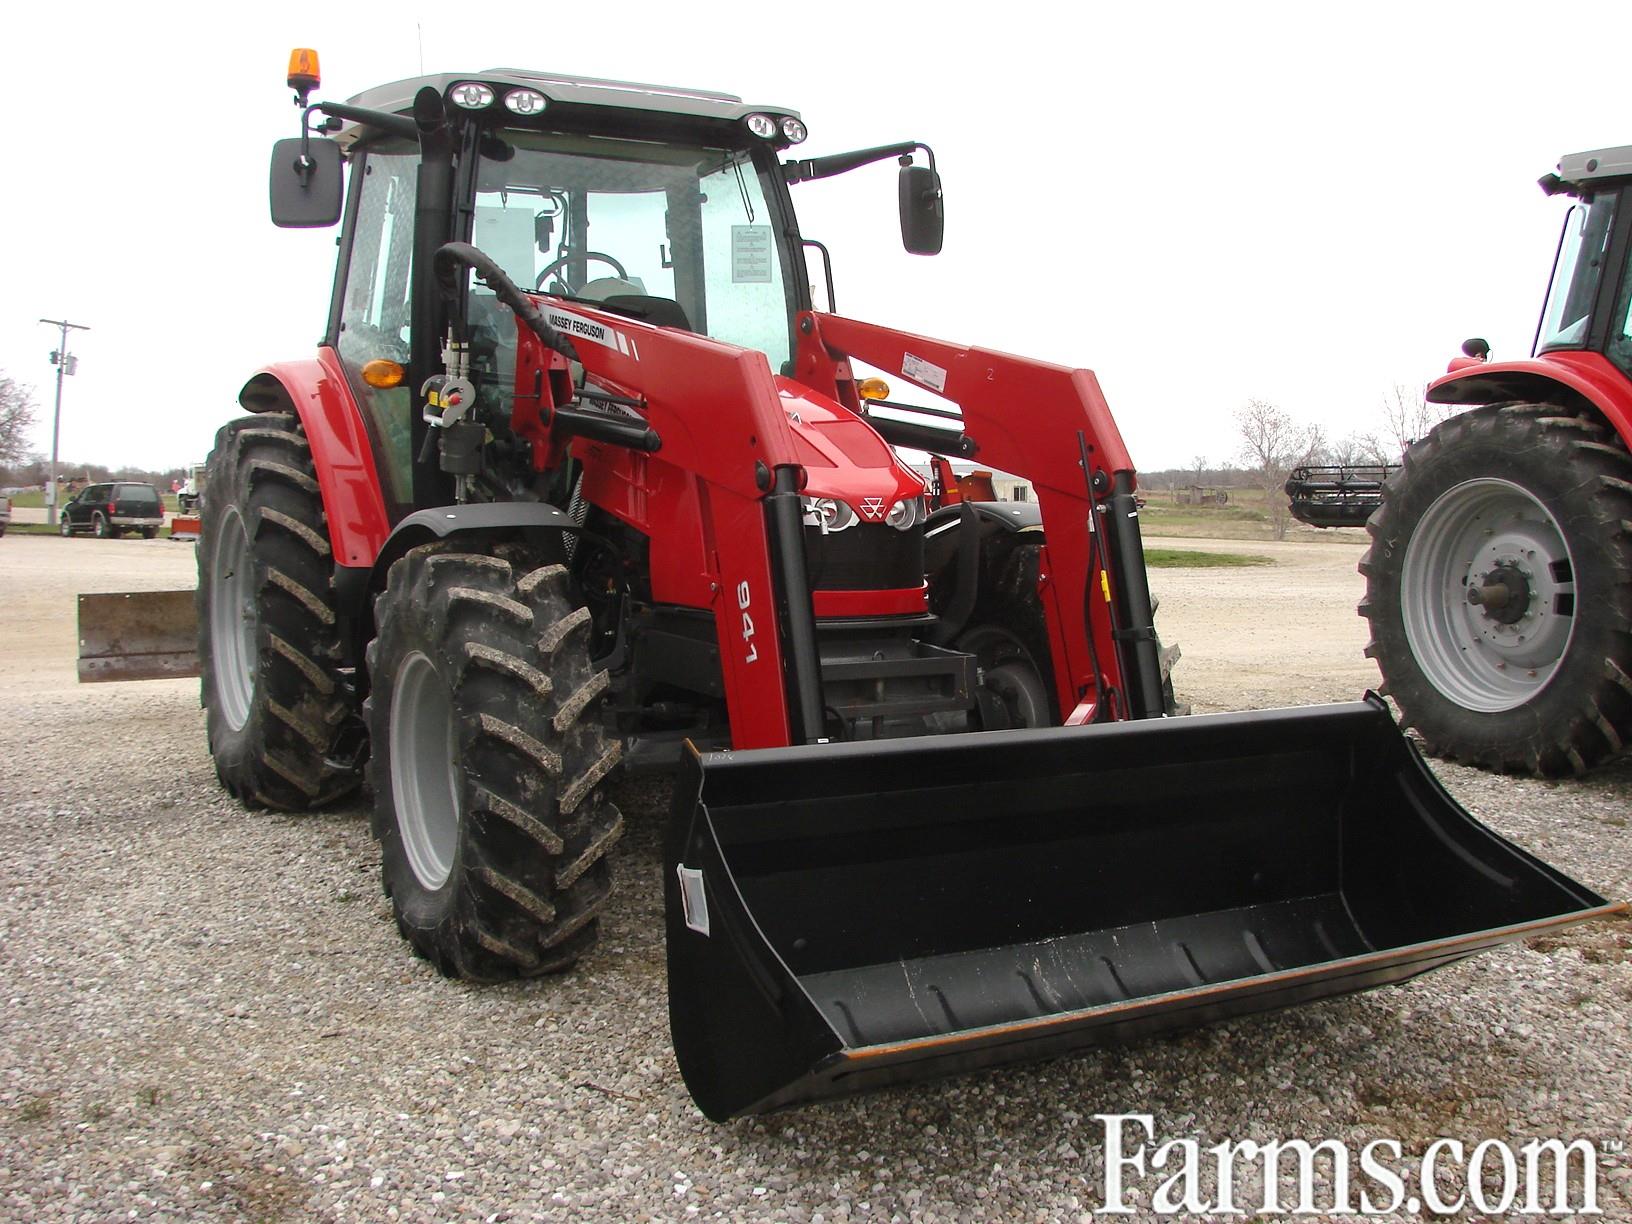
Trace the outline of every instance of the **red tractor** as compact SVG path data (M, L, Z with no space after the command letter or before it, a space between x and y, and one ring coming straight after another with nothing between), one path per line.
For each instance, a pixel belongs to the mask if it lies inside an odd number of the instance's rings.
M315 56L292 70L304 127L272 157L272 219L285 226L342 225L328 327L316 357L265 367L240 392L249 415L220 430L203 494L197 615L210 750L224 786L250 804L309 809L369 785L386 886L402 934L446 974L489 981L561 969L587 953L609 890L607 852L622 824L602 785L619 768L680 767L665 870L672 1030L683 1076L710 1117L728 1116L1400 980L1530 929L1604 911L1605 902L1487 832L1440 791L1376 700L1310 710L1174 719L1142 560L1133 466L1093 375L815 311L792 195L808 183L894 159L906 249L938 251L944 205L932 154L916 141L807 159L800 116L715 93L500 70L399 81L342 103L307 104ZM1031 481L1035 503L925 508L925 486L892 447L973 458ZM956 407L875 406L851 363L865 360Z
M1373 655L1405 722L1416 727L1434 753L1496 770L1551 775L1580 773L1622 751L1632 734L1632 255L1632 146L1567 156L1540 184L1547 193L1571 200L1531 358L1491 363L1483 340L1473 340L1426 393L1432 402L1469 407L1414 444L1384 486L1380 508L1368 524L1374 542L1361 565L1368 587L1360 612L1371 621Z

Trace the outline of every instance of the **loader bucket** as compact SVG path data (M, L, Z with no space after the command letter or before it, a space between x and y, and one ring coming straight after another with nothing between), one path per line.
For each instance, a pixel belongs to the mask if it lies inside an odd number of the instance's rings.
M101 594L79 594L78 601L79 646L78 679L83 682L170 678L199 675L194 592L187 590Z
M714 1120L1193 1025L1402 981L1495 944L1621 910L1481 826L1442 789L1375 696L1354 704L1090 726L691 756L678 783L666 863L670 1022L680 1069L697 1103Z

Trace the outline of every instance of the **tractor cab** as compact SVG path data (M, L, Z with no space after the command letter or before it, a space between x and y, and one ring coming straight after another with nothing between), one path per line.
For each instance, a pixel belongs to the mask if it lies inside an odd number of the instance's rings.
M441 369L449 325L467 333L474 383L489 414L514 394L515 325L483 283L452 304L431 285L430 255L447 242L468 242L488 254L519 288L763 352L773 373L791 376L797 314L812 308L805 249L788 186L894 157L902 162L899 193L903 241L912 252L933 253L940 248L940 184L932 168L910 164L921 145L906 143L817 159L783 160L808 134L800 115L784 106L754 107L729 94L495 68L472 76L425 76L374 88L342 104L318 103L304 109L302 138L277 142L272 165L274 222L283 225L329 224L341 216L339 152L351 165L330 334L370 426L395 515L446 498L433 462L415 462L426 436L408 395ZM396 382L378 377L379 361L404 369Z
M1629 295L1632 291L1632 200L1632 145L1576 154L1562 158L1557 171L1540 180L1544 192L1572 196L1555 259L1553 273L1535 341L1535 355L1563 351L1601 352L1624 373L1632 376L1632 316L1629 312Z

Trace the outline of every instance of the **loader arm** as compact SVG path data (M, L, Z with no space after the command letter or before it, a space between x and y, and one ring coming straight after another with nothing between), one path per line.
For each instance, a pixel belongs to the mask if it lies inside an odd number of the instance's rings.
M799 317L796 377L860 413L848 359L855 358L904 377L961 407L964 434L975 443L977 461L1028 479L1036 489L1047 537L1044 598L1061 718L1081 722L1113 717L1161 715L1160 668L1133 495L1135 480L1131 459L1093 373L979 348L965 347L839 316L811 312ZM1093 506L1078 444L1081 435L1094 483Z
M792 481L799 459L765 356L687 332L649 325L576 302L569 305L539 298L552 325L572 336L587 377L604 389L642 402L644 422L660 439L659 457L695 483L702 537L703 573L697 576L715 620L722 672L732 717L734 746L740 749L785 746L812 738L797 714L814 700L818 727L820 715L813 640L805 642L796 626L811 617L809 591L787 591L786 541L778 548L772 508L777 479ZM550 429L558 380L529 379L512 416ZM547 369L553 356L534 334L518 329L518 370ZM571 444L588 461L613 444L579 438ZM809 650L803 676L795 650ZM555 430L549 444L561 445L561 431Z

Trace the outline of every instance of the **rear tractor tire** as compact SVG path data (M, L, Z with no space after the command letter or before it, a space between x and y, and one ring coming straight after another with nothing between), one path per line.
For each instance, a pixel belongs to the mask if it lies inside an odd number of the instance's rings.
M590 949L612 883L606 853L621 833L621 815L601 793L601 783L621 758L622 742L608 738L599 717L608 675L589 664L590 613L569 599L566 570L555 564L518 574L506 559L427 544L394 563L375 609L377 636L367 649L372 688L366 707L373 748L368 772L374 797L373 829L381 844L383 883L404 938L446 976L491 982L566 969Z
M353 705L338 671L342 634L332 591L333 562L322 501L306 439L294 416L264 414L231 422L220 429L208 464L209 484L201 506L197 600L201 686L209 744L220 782L232 795L249 804L293 811L319 808L354 790L361 780L357 770L329 764L326 757Z
M1450 419L1413 446L1384 488L1381 506L1367 526L1374 541L1359 565L1368 587L1359 611L1371 622L1367 654L1375 659L1404 723L1418 729L1430 753L1492 770L1552 776L1581 773L1619 752L1632 736L1632 455L1603 421L1553 405L1513 404L1479 408Z

